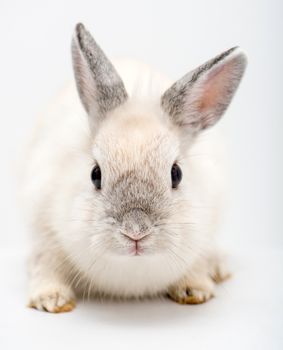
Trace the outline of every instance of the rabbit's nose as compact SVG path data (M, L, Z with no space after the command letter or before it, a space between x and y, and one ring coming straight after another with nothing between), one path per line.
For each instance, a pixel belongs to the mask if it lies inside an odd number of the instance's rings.
M150 234L147 230L147 232L131 232L133 231L129 232L126 231L122 233L123 235L132 240L137 242L138 241L142 240L144 238Z

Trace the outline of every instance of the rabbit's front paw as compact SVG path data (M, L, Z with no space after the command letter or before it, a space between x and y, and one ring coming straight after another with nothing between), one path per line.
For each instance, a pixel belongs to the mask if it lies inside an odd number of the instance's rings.
M175 285L171 286L168 291L168 294L171 299L181 304L200 304L206 302L214 296L213 292L214 290L214 283L208 278L203 279L200 283L194 283L195 281L185 278Z
M168 294L170 298L178 303L183 304L199 304L203 303L207 301L213 297L213 293L210 291L205 291L193 288L187 287L185 288L178 288L169 290Z
M34 290L30 297L30 302L29 300L28 306L39 310L54 313L68 312L73 310L75 306L75 299L73 291L67 286L61 286L55 287L56 286L42 289Z

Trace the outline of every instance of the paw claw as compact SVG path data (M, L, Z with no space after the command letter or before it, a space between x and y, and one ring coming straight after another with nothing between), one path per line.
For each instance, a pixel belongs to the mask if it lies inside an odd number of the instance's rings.
M186 288L186 296L189 297L193 296L193 293L191 289L190 288Z
M53 312L55 313L68 312L69 312L73 310L75 306L75 302L72 300L68 301L70 302L63 304L65 305L59 306L57 306L55 307Z

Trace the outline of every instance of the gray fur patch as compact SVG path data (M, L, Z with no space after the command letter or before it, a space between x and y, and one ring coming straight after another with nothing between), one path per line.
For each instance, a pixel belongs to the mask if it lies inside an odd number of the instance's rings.
M157 178L153 172L152 178L140 178L135 171L131 171L125 173L119 177L111 189L106 195L111 206L111 210L108 214L116 219L117 221L122 222L127 213L138 212L150 217L153 221L158 219L161 214L163 213L165 204L164 201L165 199L164 194L168 190L163 186L161 180L158 186L156 186L156 182L152 180Z
M150 219L149 218L148 214L147 214L141 209L136 209L136 208L124 214L123 221L123 229L127 232L133 233L138 235L147 232L149 228L150 228L152 224Z
M84 27L81 23L76 26L75 40L73 40L72 47L73 61L75 76L80 97L88 113L94 100L98 104L100 112L104 113L117 107L127 100L128 96L124 84L112 64L97 44L91 35Z

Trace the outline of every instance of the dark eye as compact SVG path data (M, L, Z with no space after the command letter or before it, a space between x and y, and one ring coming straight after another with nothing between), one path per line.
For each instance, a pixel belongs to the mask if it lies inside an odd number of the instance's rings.
M178 164L173 164L171 171L172 188L177 188L182 179L182 173L181 169Z
M93 183L96 188L97 189L101 189L101 171L99 166L97 164L93 169L91 173L91 179Z

